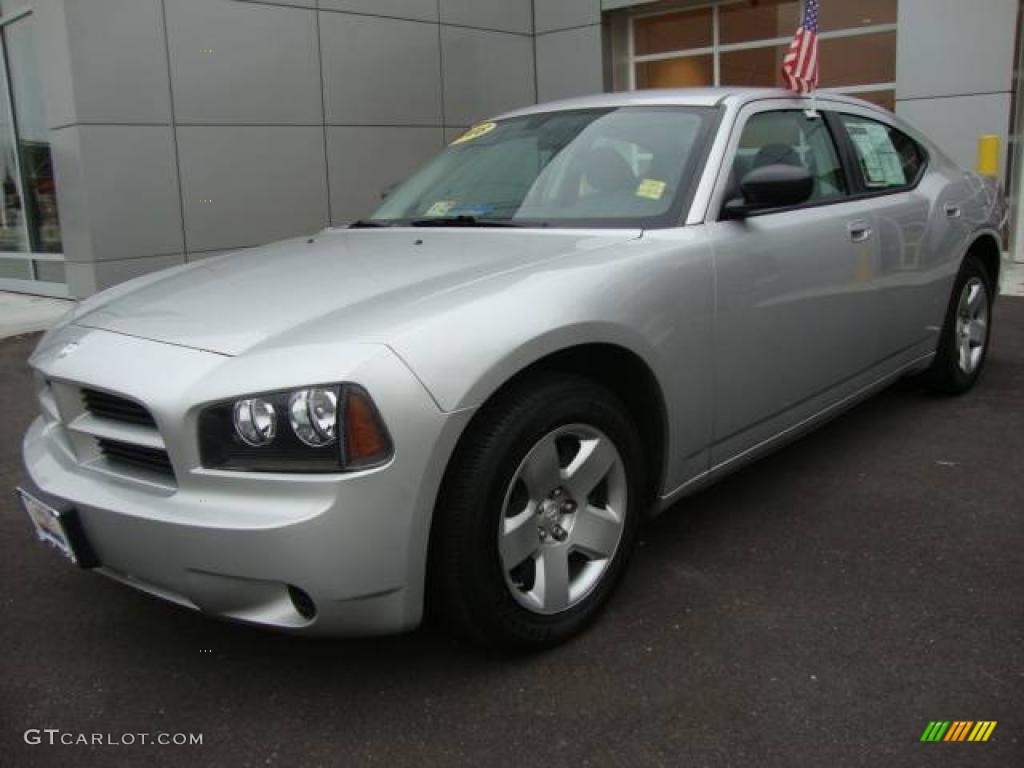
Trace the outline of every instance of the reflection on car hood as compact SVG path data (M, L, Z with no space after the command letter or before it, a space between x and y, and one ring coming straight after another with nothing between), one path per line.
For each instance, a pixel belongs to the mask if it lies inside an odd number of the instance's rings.
M84 304L73 320L76 324L233 356L267 343L302 343L302 329L328 332L349 340L386 341L389 324L415 322L417 301L503 273L526 269L558 257L620 243L639 237L640 231L502 230L440 230L382 229L378 230L328 230L313 238L292 240L201 261L154 278L143 278L139 287L127 291L115 289L108 301L101 296Z

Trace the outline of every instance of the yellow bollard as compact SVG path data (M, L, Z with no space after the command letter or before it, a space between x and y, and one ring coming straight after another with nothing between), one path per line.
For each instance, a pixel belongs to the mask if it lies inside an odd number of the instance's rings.
M980 175L988 177L997 177L999 173L1000 145L1000 138L996 135L981 135L978 141L977 171Z

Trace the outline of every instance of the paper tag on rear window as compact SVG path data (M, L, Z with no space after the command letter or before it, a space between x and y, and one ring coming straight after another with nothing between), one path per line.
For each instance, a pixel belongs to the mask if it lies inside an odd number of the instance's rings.
M452 142L451 146L457 145L475 140L493 131L498 125L493 122L488 122L473 127Z
M663 197L667 184L663 181L652 179L643 179L638 186L635 192L636 196L654 200L659 200Z

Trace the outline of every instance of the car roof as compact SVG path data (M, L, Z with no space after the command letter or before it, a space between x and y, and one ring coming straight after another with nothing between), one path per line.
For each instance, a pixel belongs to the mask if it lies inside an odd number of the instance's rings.
M891 115L872 103L859 99L829 92L817 92L814 97L801 97L788 90L777 88L718 87L712 88L652 89L598 94L567 99L534 105L502 114L497 119L566 110L610 108L632 106L687 106L710 107L725 105L742 105L749 102L768 99L802 100L810 106L815 102L835 102L874 109L884 115Z
M597 94L542 103L507 112L490 119L496 120L529 115L583 109L604 109L633 106L664 106L725 107L736 110L749 103L766 100L779 100L796 102L807 108L818 106L824 109L834 109L842 105L856 107L873 112L879 120L892 125L925 146L933 155L937 155L952 163L942 149L914 127L894 113L866 100L827 91L818 91L812 96L801 96L783 88L716 87L706 88L650 89Z

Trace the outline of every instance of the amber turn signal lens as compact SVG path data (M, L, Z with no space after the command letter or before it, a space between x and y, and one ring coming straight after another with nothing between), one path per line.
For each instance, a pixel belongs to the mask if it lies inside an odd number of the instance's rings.
M347 394L344 423L346 432L346 465L364 465L377 463L385 460L390 452L390 442L374 406L366 394L354 388L350 388Z

